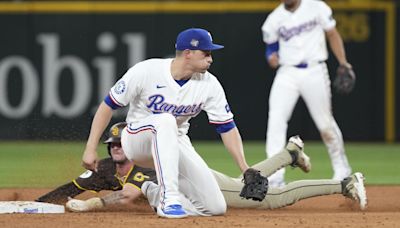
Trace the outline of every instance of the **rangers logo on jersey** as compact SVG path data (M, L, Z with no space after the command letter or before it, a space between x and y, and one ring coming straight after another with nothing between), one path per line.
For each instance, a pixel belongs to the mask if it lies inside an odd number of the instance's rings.
M304 32L310 31L315 28L318 24L317 20L315 19L301 24L300 25L289 28L283 27L279 28L279 33L283 40L286 41L290 40L291 38Z
M202 109L203 103L190 105L181 105L171 104L163 101L165 100L165 99L163 95L158 94L154 95L153 95L148 98L149 102L147 105L148 108L152 110L153 113L162 113L166 112L171 114L175 116L189 116L198 114Z

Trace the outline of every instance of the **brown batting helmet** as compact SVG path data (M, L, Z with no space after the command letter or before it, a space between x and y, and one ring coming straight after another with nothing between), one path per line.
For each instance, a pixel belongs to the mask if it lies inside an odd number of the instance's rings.
M121 141L121 134L123 130L127 124L126 122L119 122L111 126L107 135L109 137L104 141L105 145L107 143L120 143Z

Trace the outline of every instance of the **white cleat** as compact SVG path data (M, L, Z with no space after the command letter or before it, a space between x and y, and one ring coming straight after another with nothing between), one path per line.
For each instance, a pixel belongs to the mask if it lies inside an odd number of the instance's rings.
M298 167L307 173L310 172L311 168L311 164L310 159L304 152L304 144L300 137L297 135L289 138L286 148L289 152L289 153L293 155L294 159L295 159L291 165L291 166L296 167Z
M343 182L345 185L343 191L343 195L358 202L361 210L365 210L367 206L367 199L366 190L364 184L364 179L365 179L362 173L358 172L357 172L352 175L344 179Z

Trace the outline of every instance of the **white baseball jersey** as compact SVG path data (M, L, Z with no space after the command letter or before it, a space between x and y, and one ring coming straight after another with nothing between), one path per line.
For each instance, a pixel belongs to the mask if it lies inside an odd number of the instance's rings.
M130 105L126 121L129 123L135 122L145 117L158 113L169 113L176 117L179 131L179 134L186 134L190 125L188 121L197 115L203 110L207 112L210 124L223 124L233 121L233 116L228 105L223 88L214 75L208 72L194 75L188 82L181 86L175 81L171 75L170 70L172 59L150 59L137 64L128 70L126 73L112 88L109 95L113 102L120 106Z
M280 65L297 65L303 63L313 63L326 60L328 56L324 31L325 32L335 27L336 23L332 16L332 10L325 2L317 0L301 0L299 7L293 12L286 10L283 3L278 6L267 18L262 27L263 37L264 42L268 44L279 42L279 61Z

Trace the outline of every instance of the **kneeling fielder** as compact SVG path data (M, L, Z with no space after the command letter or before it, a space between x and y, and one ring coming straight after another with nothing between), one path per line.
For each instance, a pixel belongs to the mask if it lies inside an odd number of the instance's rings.
M108 168L98 173L92 173L88 176L82 175L73 181L58 188L37 199L37 201L54 203L58 203L68 201L65 206L70 210L76 212L90 211L114 204L130 204L140 196L140 190L147 197L149 202L152 207L156 208L159 195L157 184L150 180L155 180L155 172L142 168L131 163L126 164L130 168L121 169L121 164L112 166L110 158L101 160L99 168L103 166ZM324 180L304 180L292 182L282 188L269 188L267 195L264 200L260 202L241 198L239 194L243 186L241 178L233 178L212 169L212 172L217 181L227 203L229 207L248 208L273 209L291 205L302 199L324 195L341 194L357 202L363 211L367 205L367 198L364 185L364 176L360 173L356 173L340 181L328 179ZM290 165L301 168L304 172L309 172L311 168L310 160L303 150L304 145L302 141L297 135L290 138L286 148L276 155L253 166L256 169L261 170L262 175L269 176L281 168ZM69 199L87 190L93 191L108 190L116 191L100 198L94 197L87 200ZM118 148L118 134L113 141L114 144L109 143L110 154L115 164L114 150ZM111 133L113 128L117 125L116 123L110 130ZM122 182L121 177L126 176Z

